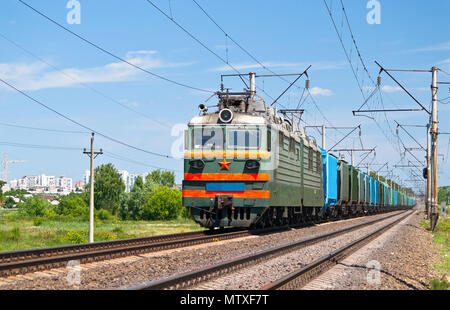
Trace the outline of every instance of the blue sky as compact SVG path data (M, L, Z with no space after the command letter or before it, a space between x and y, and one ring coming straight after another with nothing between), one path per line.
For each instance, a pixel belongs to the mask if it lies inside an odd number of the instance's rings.
M174 124L185 124L198 113L197 106L208 98L209 94L178 86L155 78L103 53L46 20L16 0L4 0L0 5L0 77L34 98L85 125L124 142L157 153L170 154L172 145L177 138L170 134ZM234 1L197 1L230 36L276 73L299 73L311 64L309 72L311 92L315 101L330 123L325 121L309 97L304 104L306 111L303 119L311 125L355 126L362 123L362 142L364 147L377 147L376 159L370 155L365 162L396 164L401 158L394 144L386 139L373 120L363 117L354 117L351 113L363 103L363 99L323 1ZM208 90L217 90L220 84L220 74L234 73L230 68L191 38L144 0L125 1L111 0L81 0L81 24L67 24L67 0L44 1L28 0L26 2L71 30L117 55L150 71L181 83ZM371 76L376 79L379 69L374 63L375 59L387 68L410 69L429 69L434 65L450 73L449 1L381 1L381 24L368 24L366 17L370 10L366 8L367 1L344 1L345 9L359 49ZM82 154L82 148L89 147L89 133L62 133L24 129L0 124L0 154L6 153L9 159L23 159L29 162L11 165L9 179L36 174L63 175L80 181L89 164L88 157ZM213 51L228 61L242 73L269 74L227 38L200 10L192 0L154 0L155 4L186 28ZM50 112L15 91L0 84L1 122L14 125L74 131L85 130ZM177 170L177 182L181 180L182 161L153 156L96 136L96 147L147 165ZM431 73L406 73L394 72L394 76L428 107L431 99ZM383 73L381 94L377 93L373 106L382 99L386 108L417 108L416 104ZM352 44L339 1L329 1L338 28L360 78L365 76ZM395 119L403 124L426 124L426 112L387 113L391 130L390 138L395 142ZM439 185L450 185L447 160L449 136L442 135L439 142L440 163ZM151 170L148 166L99 155L96 165L112 161L117 168L139 173ZM276 98L288 85L277 78L257 80L258 86ZM293 87L280 101L283 106L296 107L301 94L301 89ZM439 104L440 132L450 132L450 126L447 122L450 104ZM34 149L2 144L2 142L47 145L80 149L68 150ZM348 132L327 130L328 147ZM355 132L340 147L361 147L359 136ZM426 145L425 129L407 128L422 144ZM407 147L416 147L413 140L400 130L400 136ZM441 84L438 98L444 99L450 96L449 88ZM376 118L380 126L388 133L389 127L381 113ZM394 172L403 180L409 180L409 168ZM242 90L242 84L227 79L232 90ZM370 85L366 77L362 85L366 94L370 94ZM45 62L20 49L5 38L13 41ZM450 76L440 71L440 81L450 81ZM321 141L317 131L309 129L308 133ZM414 151L415 156L422 160L425 153ZM416 160L407 154L404 163ZM305 82L302 78L297 84L302 88Z

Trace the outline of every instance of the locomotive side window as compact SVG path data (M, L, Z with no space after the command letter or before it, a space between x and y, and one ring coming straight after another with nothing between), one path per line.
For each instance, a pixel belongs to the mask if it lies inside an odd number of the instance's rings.
M257 129L248 129L244 130L238 129L228 129L227 134L227 149L259 149L260 145L260 131Z
M316 172L320 172L320 163L322 158L320 153L316 153Z
M311 148L309 148L308 151L308 155L309 165L308 169L312 171L313 169L313 152Z
M196 149L222 150L224 141L223 133L223 129L219 127L206 126L204 127L195 127L192 132L193 137L192 142L193 140L193 148Z
M295 150L295 142L293 138L290 138L289 145L289 152L294 152Z

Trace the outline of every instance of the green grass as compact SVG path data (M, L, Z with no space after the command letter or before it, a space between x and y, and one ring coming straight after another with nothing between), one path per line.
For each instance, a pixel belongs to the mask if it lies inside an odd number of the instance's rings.
M83 243L88 241L88 236L89 222L78 219L60 217L56 217L51 219L39 218L30 218L21 216L16 210L0 210L0 251L6 251L24 249L45 247L68 244ZM94 230L94 241L103 241L146 236L177 233L203 229L191 219L181 219L166 221L122 221L114 218L106 221L96 220Z
M440 216L439 220L434 232L432 232L433 240L438 246L441 255L441 259L434 265L434 267L440 277L440 278L430 280L430 285L431 289L444 290L450 289L450 285L446 278L449 272L450 268L450 217L448 216L444 217ZM421 226L431 232L430 227L430 222L425 220L420 223Z

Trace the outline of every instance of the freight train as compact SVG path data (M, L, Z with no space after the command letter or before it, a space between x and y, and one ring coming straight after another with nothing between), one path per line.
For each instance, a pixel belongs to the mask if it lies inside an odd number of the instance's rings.
M389 182L385 183L363 172L319 147L313 138L306 136L305 129L288 117L279 115L282 111L272 106L266 106L264 99L258 96L255 90L254 73L250 73L250 88L238 93L223 91L216 92L218 99L217 111L208 114L208 107L199 104L200 115L190 120L185 136L184 177L182 185L183 206L187 207L195 221L202 226L212 229L216 227L239 227L258 228L300 224L389 211L414 207L416 202L412 192Z

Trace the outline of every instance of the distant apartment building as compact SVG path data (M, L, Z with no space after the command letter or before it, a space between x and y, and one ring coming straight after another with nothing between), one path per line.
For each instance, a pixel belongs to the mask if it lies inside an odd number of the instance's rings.
M143 179L144 183L146 176L150 173L136 174L132 174L125 170L117 170L120 175L125 185L125 192L130 192L136 180L139 176ZM85 184L89 183L90 181L90 171L86 170L84 175L83 178Z
M79 192L79 191L83 191L86 183L83 181L78 181L73 184L73 190Z
M10 181L9 185L11 189L21 189L26 190L31 192L42 193L70 193L73 187L72 184L72 179L67 177L62 176L58 177L53 176L49 176L42 174L38 176L25 176L19 179Z

